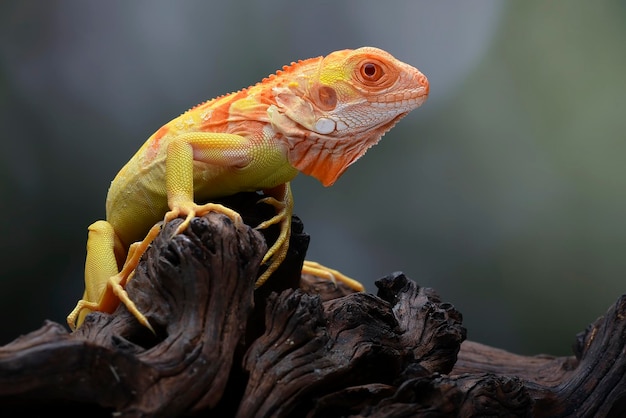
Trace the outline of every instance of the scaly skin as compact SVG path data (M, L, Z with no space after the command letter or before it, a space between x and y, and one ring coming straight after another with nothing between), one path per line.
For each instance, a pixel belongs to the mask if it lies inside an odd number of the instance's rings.
M413 67L376 48L337 51L325 56L293 63L249 88L210 100L195 107L169 122L152 135L116 176L109 189L106 205L106 221L97 221L89 227L85 273L86 290L83 297L68 317L70 327L80 326L89 311L112 312L121 301L143 325L151 329L149 322L123 290L146 248L159 232L159 221L167 222L180 216L186 217L176 233L184 231L192 218L213 211L224 213L238 225L242 222L239 214L221 205L210 203L199 205L193 202L205 202L240 192L263 190L269 197L263 200L275 206L278 215L256 227L265 228L273 224L280 224L280 236L262 260L270 265L256 283L257 287L263 284L283 261L287 251L293 205L290 182L299 171L315 177L325 186L331 186L345 170L371 147L399 120L426 100L429 89L427 78ZM335 271L307 261L302 272L345 281L355 289L362 290L362 286Z

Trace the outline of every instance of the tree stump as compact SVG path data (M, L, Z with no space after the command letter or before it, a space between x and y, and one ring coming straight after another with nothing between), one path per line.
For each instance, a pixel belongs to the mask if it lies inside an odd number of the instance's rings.
M0 415L7 416L49 415L56 412L69 416L172 417L197 415L211 417L355 417L476 416L568 417L626 416L626 320L626 296L621 297L607 313L579 335L573 357L521 356L465 340L461 314L430 289L421 287L398 272L378 280L378 294L355 293L339 284L300 274L309 239L295 217L287 259L265 285L255 291L254 285L267 244L276 238L276 228L260 232L248 226L239 229L225 216L214 213L195 219L183 234L172 236L181 219L167 224L144 256L126 290L155 329L156 335L140 325L122 304L113 314L91 313L79 329L71 334L66 327L52 321L0 348ZM273 215L273 208L257 203L258 194L239 194L224 203L241 212L247 225L255 225Z

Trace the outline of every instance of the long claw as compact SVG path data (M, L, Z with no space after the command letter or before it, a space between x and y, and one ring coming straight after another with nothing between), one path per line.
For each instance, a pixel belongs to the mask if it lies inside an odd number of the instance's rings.
M135 304L130 298L128 294L124 288L116 281L114 276L110 280L113 293L119 298L120 302L124 304L129 312L138 320L138 322L150 330L153 334L157 335L155 331L148 321L144 314L137 308Z
M169 211L165 214L164 221L166 223L184 214L186 219L178 226L174 235L180 234L187 229L192 219L195 217L203 216L210 212L215 212L223 214L229 217L238 229L244 224L240 214L237 212L220 204L210 203L199 205L192 202L187 205L178 206Z
M264 264L271 260L270 264L266 270L257 280L254 287L257 288L264 284L267 280L276 270L284 260L287 254L289 246L289 238L291 231L291 220L290 216L288 218L284 217L281 220L281 227L279 236L263 257L262 264Z
M271 218L259 224L255 229L264 229L276 224L280 225L280 232L278 237L274 243L268 250L263 258L262 263L270 263L266 270L257 280L254 287L257 288L264 284L267 280L278 268L285 258L287 254L289 246L289 239L291 232L291 219L293 208L293 203L289 182L270 191L271 195L258 201L264 203L271 205L277 210L277 214Z
M270 205L279 211L276 215L269 219L260 223L254 228L258 230L267 228L284 220L286 216L288 208L287 208L285 203L281 202L276 199L272 197L267 197L259 200L257 203L265 203Z

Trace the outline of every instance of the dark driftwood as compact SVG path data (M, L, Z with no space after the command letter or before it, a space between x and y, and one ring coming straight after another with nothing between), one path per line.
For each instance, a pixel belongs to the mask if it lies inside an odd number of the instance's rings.
M0 416L50 415L56 411L71 416L134 416L299 417L530 416L543 417L626 416L625 348L626 300L624 296L604 315L579 336L573 357L523 357L465 340L461 314L432 290L420 287L399 272L377 281L378 294L358 293L314 277L299 277L308 239L296 219L288 258L267 284L254 292L254 283L266 245L261 233L247 227L237 230L229 219L216 213L195 219L186 233L172 237L178 219L167 225L147 253L126 290L157 331L155 336L137 323L122 305L113 314L93 313L73 335L65 327L52 322L0 348ZM272 208L254 204L256 195L239 195L228 204L243 212L246 222L253 225L272 214ZM276 229L265 232L269 241L276 237Z

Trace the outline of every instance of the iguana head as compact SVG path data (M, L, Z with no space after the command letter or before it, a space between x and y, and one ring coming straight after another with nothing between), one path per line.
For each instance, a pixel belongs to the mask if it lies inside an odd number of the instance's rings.
M428 79L417 69L396 59L385 51L370 46L357 49L337 51L323 57L302 61L284 69L275 76L273 91L275 102L268 110L268 115L278 138L286 144L290 164L302 172L315 177L326 186L332 185L347 168L359 158L405 115L425 102L429 92Z

